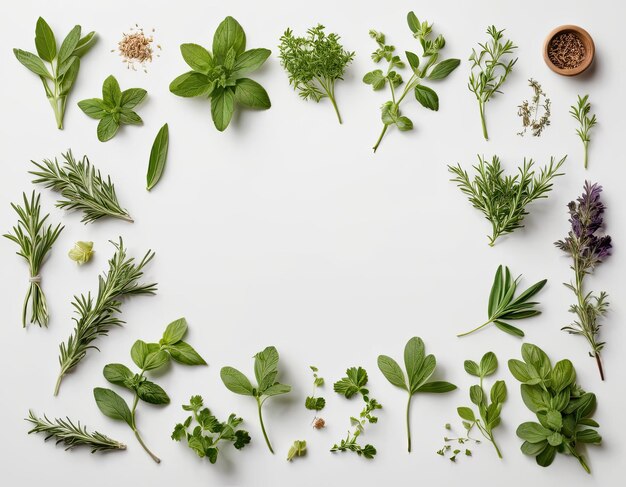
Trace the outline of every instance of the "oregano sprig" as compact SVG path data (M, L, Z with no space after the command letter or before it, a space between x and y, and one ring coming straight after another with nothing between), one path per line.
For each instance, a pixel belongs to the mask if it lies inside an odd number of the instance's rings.
M47 301L41 285L41 268L54 243L58 238L64 227L59 224L55 226L46 223L49 215L41 216L40 194L36 194L33 190L30 200L23 192L23 206L11 203L12 207L18 215L18 221L10 233L5 234L4 237L16 243L19 247L17 254L27 261L29 268L29 285L23 305L22 314L22 325L26 328L29 307L31 311L30 322L41 326L47 326L49 318Z
M590 115L591 105L589 101L589 96L588 94L583 97L578 94L577 104L570 107L570 115L579 122L579 127L576 131L582 142L584 147L584 167L587 168L588 164L588 145L591 140L590 135L590 131L597 123L596 115L594 114Z
M469 331L456 335L460 337L465 336L475 332L493 323L498 329L514 336L523 337L525 332L506 321L524 319L536 316L542 313L536 307L539 303L530 300L547 284L547 278L535 283L516 297L517 286L522 276L513 279L508 267L500 265L496 271L488 302L488 321Z
M410 407L413 395L420 393L445 393L457 389L456 385L443 381L429 381L436 368L436 358L432 355L425 355L425 345L420 337L412 337L405 346L404 355L405 373L394 359L385 355L378 355L378 365L379 369L391 384L404 390L408 393L408 398L406 410L407 450L411 453Z
M141 283L144 267L151 261L155 254L150 249L138 263L132 257L128 257L121 236L118 242L111 242L115 249L115 253L109 261L109 270L98 278L98 290L94 299L91 294L75 296L72 304L77 315L74 319L75 325L74 330L66 342L61 343L59 357L60 371L55 388L54 395L58 394L61 382L65 375L74 369L86 355L90 349L97 349L92 343L100 336L106 336L112 327L121 326L124 322L115 316L121 312L122 298L140 295L152 295L156 290L156 283Z

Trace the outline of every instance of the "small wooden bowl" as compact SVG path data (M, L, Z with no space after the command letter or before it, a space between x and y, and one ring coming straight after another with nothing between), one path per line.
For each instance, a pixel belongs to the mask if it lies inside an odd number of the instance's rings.
M550 69L556 73L565 76L575 76L587 70L593 61L595 53L595 46L592 38L586 30L576 25L563 25L552 30L546 38L543 48L543 54L544 60ZM554 37L562 33L571 33L577 36L582 42L585 48L585 56L581 64L574 68L566 69L560 68L553 64L548 55L548 51L550 43Z

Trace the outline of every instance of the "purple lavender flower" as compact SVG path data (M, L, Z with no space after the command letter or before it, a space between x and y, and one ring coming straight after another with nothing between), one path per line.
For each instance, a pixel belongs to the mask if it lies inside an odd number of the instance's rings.
M590 356L595 357L602 381L604 377L600 353L605 343L597 341L600 329L598 319L604 315L608 308L607 295L604 291L597 295L584 291L583 286L584 277L592 272L596 266L602 262L610 255L612 247L611 237L607 235L597 235L603 229L603 215L606 208L600 199L602 186L585 181L584 190L581 196L568 204L570 219L571 229L563 240L555 242L556 246L571 256L573 260L572 268L575 274L575 282L565 285L576 294L577 303L569 307L571 312L576 314L578 319L570 325L563 328L567 333L582 335L587 339L592 349Z

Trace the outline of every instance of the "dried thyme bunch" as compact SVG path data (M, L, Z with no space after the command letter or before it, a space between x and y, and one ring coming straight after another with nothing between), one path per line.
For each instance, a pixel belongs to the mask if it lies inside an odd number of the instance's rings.
M517 134L523 137L529 128L533 136L540 136L544 129L550 125L550 115L551 101L547 97L540 84L531 77L528 81L534 93L531 101L525 100L518 107L518 116L522 118L523 130ZM539 108L543 108L543 115L539 117ZM543 97L543 103L540 102Z
M584 148L584 167L587 168L588 162L588 145L590 141L589 131L595 126L597 122L595 113L590 117L589 115L591 106L588 100L589 96L588 94L583 97L578 95L577 105L572 105L569 113L579 122L580 126L577 130L577 133L582 141Z
M18 222L13 228L13 232L3 235L18 245L20 249L17 253L28 262L30 275L29 286L23 305L22 320L23 327L26 327L27 317L29 306L31 310L30 323L35 323L40 326L47 326L49 318L47 303L45 295L41 286L41 278L40 271L45 259L64 227L59 224L55 227L45 224L50 215L41 216L40 195L33 192L29 200L23 192L24 207L11 203L12 207L18 215Z
M599 185L585 181L583 194L575 201L568 203L571 229L565 238L556 242L555 246L571 256L573 260L571 267L575 274L575 282L564 285L574 292L577 298L577 303L570 306L569 311L577 316L577 320L562 329L568 333L585 337L591 348L590 356L595 358L601 378L604 381L604 375L600 353L606 343L598 341L598 337L601 325L597 322L606 312L608 308L607 295L604 291L597 295L584 290L584 278L593 272L596 266L603 262L611 253L612 245L611 237L607 235L601 236L597 233L602 229L605 206L599 198L603 188Z

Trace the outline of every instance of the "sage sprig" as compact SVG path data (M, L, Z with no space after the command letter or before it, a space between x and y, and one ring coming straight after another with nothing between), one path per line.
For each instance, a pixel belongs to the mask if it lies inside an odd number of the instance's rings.
M150 451L139 432L136 419L136 411L139 400L152 404L159 405L169 404L170 400L166 392L158 385L146 377L146 372L162 368L172 360L184 365L206 365L204 359L187 343L182 340L187 332L188 327L185 319L181 318L169 324L158 343L147 343L141 340L137 340L132 347L130 353L132 359L136 366L140 368L140 373L133 373L127 366L117 363L108 364L104 367L103 374L106 380L115 385L121 386L135 394L130 408L125 400L113 390L105 388L94 388L93 392L96 403L101 412L110 418L125 421L133 431L138 441L144 449L156 463L160 463L160 459Z
M62 156L64 161L62 166L57 161L45 160L41 163L30 161L39 169L29 173L37 177L32 183L45 185L44 186L60 193L63 198L57 202L57 207L69 210L78 210L84 213L82 222L90 223L107 216L124 220L133 223L132 219L126 210L121 207L118 201L114 185L109 177L103 179L99 170L92 166L85 155L82 160L76 160L70 150Z
M30 52L19 49L13 49L14 54L19 62L41 79L47 97L54 111L58 129L63 129L64 116L67 99L77 77L80 66L80 59L95 43L96 37L93 31L81 38L81 26L77 25L68 33L58 49L53 31L43 18L38 18L35 31L35 45L38 56Z
M432 40L432 25L425 21L420 22L413 12L409 12L407 16L407 22L414 38L418 40L422 48L421 63L418 54L407 51L406 57L412 73L401 92L396 92L396 88L403 84L403 80L398 71L406 66L399 56L394 54L395 46L386 44L385 34L370 29L370 35L378 45L378 49L372 53L372 58L375 63L385 60L388 64L386 72L377 69L366 74L363 78L363 82L372 86L373 90L379 90L389 86L391 99L383 104L381 108L381 117L383 125L382 131L373 148L375 153L389 127L395 125L401 131L408 131L413 129L413 124L411 120L400 113L400 105L407 95L413 92L416 99L423 107L438 112L439 100L437 93L431 88L425 85L424 81L440 80L445 78L460 65L460 59L448 59L439 61L440 51L445 45L445 38L441 35Z
M488 134L485 113L486 105L496 93L501 93L500 90L518 59L513 59L509 57L517 47L511 40L504 40L503 31L492 25L486 30L491 39L484 43L479 43L480 50L473 49L469 59L472 64L468 87L475 95L479 105L482 129L484 138L488 141Z
M91 453L120 450L126 450L126 445L110 438L103 434L96 431L92 433L88 431L86 427L79 422L75 424L70 418L49 420L47 416L39 417L35 415L36 414L29 410L29 417L25 420L32 424L32 429L27 433L42 433L46 435L45 441L51 438L55 440L56 444L63 444L66 451L81 446L85 446L91 449Z
M521 275L513 279L508 267L500 265L496 271L488 302L488 320L479 326L465 333L457 334L458 337L466 336L483 328L492 323L499 329L509 334L520 337L524 337L524 332L506 321L524 319L536 316L542 313L536 307L539 303L530 300L545 286L547 278L535 283L516 297L515 296Z
M554 158L536 174L533 160L524 160L523 166L518 168L518 174L513 176L505 175L499 157L493 155L492 162L487 161L479 155L479 163L474 168L477 173L471 180L467 172L458 164L454 166L448 166L449 171L455 176L451 181L456 183L459 188L468 198L473 207L481 211L492 227L492 233L489 237L489 245L493 246L498 238L523 227L524 218L529 213L526 206L537 200L547 198L553 186L553 179L564 174L558 172L565 161L567 156L555 163Z
M161 128L157 134L152 146L149 159L149 164L147 174L147 190L150 191L159 181L163 173L166 164L169 145L169 130L167 122Z
M29 307L31 311L30 323L35 323L40 326L47 326L49 318L47 301L41 285L41 268L53 245L64 228L59 224L55 227L46 223L49 214L41 217L40 195L33 192L29 200L23 192L23 206L12 203L12 207L18 215L18 221L10 233L5 234L4 237L16 243L19 247L17 254L27 261L29 268L29 285L23 305L22 314L22 326L26 327Z
M181 75L171 82L169 88L173 94L183 97L202 97L211 99L211 115L216 128L220 131L224 131L230 123L237 105L249 108L265 110L272 106L269 97L262 85L245 76L260 68L272 52L267 49L254 49L246 50L246 35L241 25L232 17L228 16L218 26L213 37L212 52L196 44L182 44L180 47L183 58L192 70Z
M115 136L121 125L139 125L143 124L143 120L133 109L143 101L147 95L147 91L140 88L132 88L122 91L116 78L111 75L104 80L102 91L102 99L98 98L84 99L77 104L87 116L99 120L97 131L98 140L102 142L106 142Z
M595 429L600 425L590 417L596 408L596 396L583 390L576 382L576 372L570 360L561 360L553 366L545 352L535 345L524 343L521 350L523 361L512 359L508 362L510 372L521 384L521 394L524 404L536 415L539 422L524 422L517 428L517 436L525 441L520 448L524 454L535 457L538 465L546 467L552 464L557 453L570 455L577 459L586 472L591 473L585 458L578 448L579 444L600 444L602 439Z
M456 389L456 385L443 381L429 381L436 369L436 358L432 355L425 355L425 347L421 338L413 337L407 342L404 352L404 362L406 370L406 374L394 359L385 355L378 355L378 365L379 369L391 384L404 390L408 393L408 398L406 410L407 450L411 453L410 409L413 395L420 393L446 393Z
M596 115L589 116L591 108L591 105L589 101L589 96L588 94L582 97L578 94L577 104L570 107L570 113L574 119L578 121L579 127L576 131L584 146L584 167L587 168L588 164L588 145L591 140L590 135L590 131L597 123Z
M59 356L60 370L54 392L57 396L63 377L75 368L86 355L90 349L97 349L92 343L100 336L106 336L113 326L121 326L124 322L115 316L121 311L122 298L140 295L152 295L156 290L156 284L152 283L147 284L139 281L143 276L144 267L151 261L155 254L149 250L137 264L133 257L128 257L121 236L118 242L111 242L115 249L115 253L109 261L109 271L99 277L97 294L94 300L91 294L75 296L72 304L78 317L73 318L75 325L74 330L66 342L61 343Z
M257 403L259 420L264 438L269 450L273 454L274 452L266 431L262 414L262 407L267 400L271 397L288 393L291 391L291 386L277 382L279 355L275 347L270 346L255 355L254 370L257 385L253 386L249 379L237 369L228 366L221 369L220 376L227 389L237 394L254 397Z

